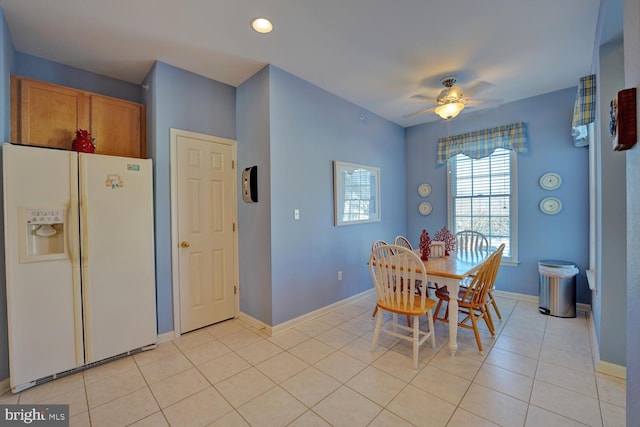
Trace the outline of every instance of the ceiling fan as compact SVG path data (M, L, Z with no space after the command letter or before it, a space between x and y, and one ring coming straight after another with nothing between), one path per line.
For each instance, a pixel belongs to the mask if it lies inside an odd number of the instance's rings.
M440 81L444 88L436 98L436 104L402 117L408 118L427 113L434 112L439 116L446 120L454 118L466 107L472 107L488 103L488 100L472 100L467 97L456 83L457 80L456 76L447 76ZM474 94L493 85L486 82L481 82L466 90L467 94ZM433 99L423 95L416 95L411 98L420 99Z

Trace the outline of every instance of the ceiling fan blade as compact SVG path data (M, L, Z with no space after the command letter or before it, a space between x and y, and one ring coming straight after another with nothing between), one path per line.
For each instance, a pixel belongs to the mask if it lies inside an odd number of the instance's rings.
M500 99L467 99L465 106L470 108L479 106L490 107L496 107L504 101Z
M435 98L434 97L422 94L418 94L410 96L410 99L422 102L433 102L431 101Z
M491 87L496 86L493 84L488 82L482 81L480 81L475 84L464 90L464 95L468 97L472 97L478 93L483 91Z
M435 108L435 106L433 106L405 115L401 116L404 118L409 118L422 114L433 112Z

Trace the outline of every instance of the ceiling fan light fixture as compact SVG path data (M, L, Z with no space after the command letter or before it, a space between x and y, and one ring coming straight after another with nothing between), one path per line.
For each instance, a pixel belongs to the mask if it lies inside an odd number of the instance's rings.
M459 114L464 108L464 104L461 102L452 102L448 103L445 103L435 108L434 112L443 119L450 119L454 118L459 115Z
M253 29L255 31L262 34L270 33L273 29L273 25L270 20L267 19L263 17L257 17L251 21L251 26Z

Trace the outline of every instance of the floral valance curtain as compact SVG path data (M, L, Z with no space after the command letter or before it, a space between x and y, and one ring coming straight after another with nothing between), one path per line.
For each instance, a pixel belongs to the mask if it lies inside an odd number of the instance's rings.
M448 159L459 154L463 154L475 159L486 157L492 154L495 149L502 148L519 152L525 152L528 144L528 137L526 124L523 122L517 122L496 127L484 129L438 139L437 160L437 165L446 164Z
M595 121L596 109L596 75L594 74L580 78L577 95L574 107L571 136L572 134L575 146L584 146L588 145L588 138L587 125Z

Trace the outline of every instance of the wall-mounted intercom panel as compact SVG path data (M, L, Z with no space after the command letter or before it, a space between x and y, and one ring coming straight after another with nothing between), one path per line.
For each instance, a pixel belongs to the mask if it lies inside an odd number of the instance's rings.
M242 193L243 201L250 203L258 201L257 174L257 166L253 166L244 169L242 173Z

